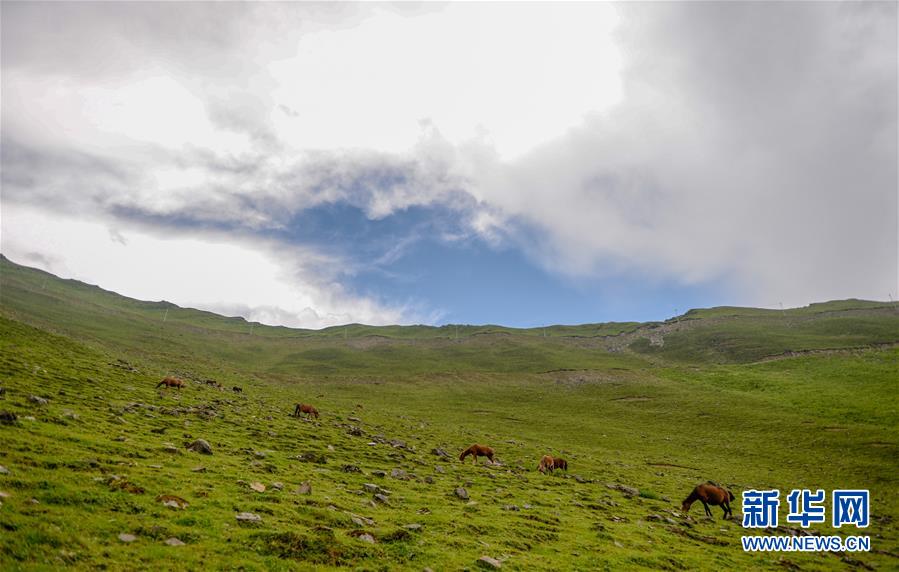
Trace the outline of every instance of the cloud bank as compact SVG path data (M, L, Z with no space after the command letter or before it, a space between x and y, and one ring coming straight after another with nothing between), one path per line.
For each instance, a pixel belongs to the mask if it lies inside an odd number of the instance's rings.
M442 309L383 302L376 294L353 292L343 282L362 262L352 254L295 242L288 231L302 213L328 205L351 205L372 220L386 220L415 207L438 207L458 219L457 231L441 240L474 239L498 248L521 249L534 264L567 280L641 280L681 285L726 284L734 304L797 305L824 299L897 295L897 49L895 4L765 3L565 4L416 6L287 4L170 5L69 3L4 5L2 133L3 251L14 259L53 260L77 276L136 297L159 298L291 325L319 326L351 321L375 323L434 321ZM145 258L147 274L131 267L131 281L90 263L91 259L124 261ZM185 278L183 286L166 286L151 277L165 274L165 259ZM402 255L395 244L379 260ZM252 288L241 279L255 275Z

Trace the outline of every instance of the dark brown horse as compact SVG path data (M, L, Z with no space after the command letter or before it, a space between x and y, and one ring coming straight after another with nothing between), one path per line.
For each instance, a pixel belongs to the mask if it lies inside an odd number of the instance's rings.
M171 387L180 389L186 386L185 382L177 377L168 376L161 380L157 385L156 388L163 386L167 388Z
M555 469L567 470L568 466L567 461L562 458L549 455L543 455L537 469L544 474L547 470L551 472Z
M319 419L319 413L316 408L311 405L305 404L296 404L294 415L299 418L301 414L305 414Z
M463 461L469 455L473 455L474 464L477 464L478 457L484 456L488 458L491 463L494 463L494 449L487 446L477 444L473 444L459 455L460 461Z
M688 497L682 502L682 510L685 514L689 511L692 504L698 500L703 504L706 515L711 518L712 513L708 505L717 506L721 506L724 512L724 518L726 519L732 516L732 512L729 503L735 499L733 493L711 481L696 486Z

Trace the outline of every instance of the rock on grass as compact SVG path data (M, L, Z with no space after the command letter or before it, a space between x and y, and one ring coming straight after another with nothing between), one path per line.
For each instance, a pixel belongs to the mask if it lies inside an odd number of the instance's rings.
M498 560L494 558L484 555L479 558L476 562L480 567L488 569L498 569L502 567L502 563Z
M209 443L203 439L198 439L190 443L187 447L188 449L202 454L213 454L212 449Z
M240 522L248 522L252 523L259 522L263 519L258 515L253 513L245 512L241 512L236 515L236 519Z

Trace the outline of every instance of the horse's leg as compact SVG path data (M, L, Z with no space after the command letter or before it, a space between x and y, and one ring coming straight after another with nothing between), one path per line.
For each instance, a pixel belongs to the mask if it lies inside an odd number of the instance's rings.
M731 515L732 517L732 512L728 501L724 501L721 506L724 511L723 519L729 519Z
M705 514L710 518L714 517L713 516L711 512L710 508L706 501L703 500L702 503L704 507L705 511Z

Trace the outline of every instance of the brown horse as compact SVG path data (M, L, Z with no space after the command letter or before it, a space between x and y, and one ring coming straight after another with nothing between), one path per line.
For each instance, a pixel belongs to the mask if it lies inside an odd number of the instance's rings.
M551 472L555 469L561 469L567 471L568 467L567 461L562 458L549 455L543 455L537 469L544 474L547 470Z
M167 388L171 387L180 389L186 386L185 382L177 377L167 376L161 381L157 384L156 388L163 386Z
M483 456L487 457L491 463L494 463L494 449L487 446L477 444L473 444L459 455L460 461L463 461L469 455L473 455L474 464L477 464L478 457Z
M294 416L300 417L301 413L311 417L319 418L319 413L316 408L311 405L305 404L296 404Z
M688 497L682 502L682 512L687 513L694 502L698 500L703 504L706 514L709 518L713 518L709 505L722 507L725 519L732 517L732 512L729 503L735 499L733 493L711 481L696 486Z

